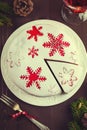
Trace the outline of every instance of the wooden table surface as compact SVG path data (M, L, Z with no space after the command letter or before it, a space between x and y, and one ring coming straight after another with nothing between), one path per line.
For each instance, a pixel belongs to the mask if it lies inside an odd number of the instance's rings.
M80 97L84 97L87 98L87 75L81 87L80 88L71 98L64 102L53 106L45 107L34 106L26 103L19 99L13 94L11 92L6 85L1 74L0 75L0 95L3 93L7 94L9 96L19 103L23 109L27 111L31 114L37 117L38 120L46 125L52 130L67 130L68 128L68 122L72 121L72 116L70 106L71 103ZM61 14L61 8L63 4L62 0L32 0L34 3L34 9L32 13L29 16L25 17L16 16L12 16L13 24L13 26L11 27L7 27L6 25L2 27L0 27L0 54L1 54L3 47L6 41L11 34L19 27L25 23L29 22L30 21L41 19L49 19L58 21L63 23L67 25L73 29L79 36L82 40L85 46L85 47L87 51L87 22L85 22L77 26L68 24L62 19ZM9 115L14 112L8 107L0 101L0 130L38 130L38 128L25 118L21 118L20 120L15 120L10 118ZM11 0L3 0L10 3L14 1Z

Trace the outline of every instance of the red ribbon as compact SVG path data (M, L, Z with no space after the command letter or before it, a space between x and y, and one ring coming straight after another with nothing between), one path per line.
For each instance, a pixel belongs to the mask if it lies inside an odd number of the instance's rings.
M31 118L35 119L35 117L31 115L24 111L20 112L15 113L17 114L13 114L11 115L13 119L15 119L23 115L28 118L31 119Z

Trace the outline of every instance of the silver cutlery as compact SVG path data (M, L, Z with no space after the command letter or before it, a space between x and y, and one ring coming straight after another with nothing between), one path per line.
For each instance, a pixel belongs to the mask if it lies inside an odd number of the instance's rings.
M14 110L14 111L23 112L23 111L18 103L17 103L9 97L3 94L2 94L0 98L0 100L6 104L8 106ZM48 127L38 121L34 118L32 118L34 117L30 118L27 116L26 116L29 120L35 124L40 130L50 130Z

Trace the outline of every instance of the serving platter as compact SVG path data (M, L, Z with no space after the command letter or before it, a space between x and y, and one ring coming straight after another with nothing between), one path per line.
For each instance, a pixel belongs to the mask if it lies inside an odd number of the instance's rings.
M87 69L86 64L87 66L87 57L86 50L82 41L78 35L69 27L59 22L51 20L35 20L37 21L32 21L25 24L20 27L14 32L11 35L6 42L3 48L1 58L1 69L2 75L7 86L13 94L23 101L30 104L40 106L50 106L58 104L63 102L70 98L78 91L82 84L84 80L86 75ZM54 80L58 81L58 78L60 78L58 83L57 81L57 85L61 86L65 84L67 84L63 88L64 93L62 93L57 89L53 88L53 86L50 87L50 91L48 90L46 91L42 89L40 95L38 91L37 93L34 87L32 95L32 88L30 92L30 93L23 89L18 86L20 84L15 83L12 78L11 75L10 70L11 68L20 66L20 65L24 59L25 50L24 52L23 49L27 47L22 43L25 42L23 39L24 33L28 40L29 45L29 51L32 46L31 47L31 43L33 43L33 49L35 49L35 48L34 44L43 42L43 51L45 47L45 53L41 51L40 53L40 57L47 66L51 70ZM73 44L72 45L69 49L63 48L64 46L63 47L62 45L63 51L59 50L52 51L52 47L54 46L49 45L49 47L47 47L48 40L52 41L52 37L56 39L60 37L58 36L64 36L64 41L68 41L66 46L69 46L68 42ZM29 63L30 66L34 66L37 67L42 63L37 60L37 63L32 62L32 59L34 59L34 57L38 57L39 54L37 52L32 54L28 51L28 56L32 58L31 59ZM34 35L35 33L34 31L33 35L28 36L27 34L29 30L27 29L35 29L32 27L35 27L40 31L38 35ZM20 59L22 59L19 61L17 56L14 55L19 55L20 51L22 56ZM67 81L68 75L70 75L72 79L68 80ZM58 70L59 77L57 77L56 70ZM36 49L38 47L40 51L41 47L40 47L36 45ZM57 54L59 57L59 59L56 59ZM12 57L12 52L16 52L14 53L13 54L13 60ZM69 86L70 87L69 92L67 86ZM75 80L77 80L75 85L74 85ZM34 94L34 89L36 94L35 96ZM52 66L52 70L50 67L48 66ZM78 71L74 72L74 69ZM33 86L36 86L35 82ZM17 77L15 74L14 72L14 76ZM64 69L61 69L61 65L62 67ZM44 30L42 32L41 28L42 29ZM26 34L23 32L27 32ZM16 77L15 80L17 81ZM23 41L23 42L21 42L19 41ZM62 42L60 43L65 43L63 42ZM48 36L47 34L48 31ZM16 56L16 61L15 59ZM39 86L40 88L40 83Z

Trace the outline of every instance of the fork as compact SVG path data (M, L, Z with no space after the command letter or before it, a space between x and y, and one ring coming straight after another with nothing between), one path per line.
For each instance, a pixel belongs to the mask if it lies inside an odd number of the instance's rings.
M0 100L6 104L8 106L14 110L14 111L23 112L23 111L18 103L17 103L9 97L3 94L2 93ZM29 120L35 124L40 130L51 130L49 128L35 119L33 117L29 118L29 116L26 116Z

